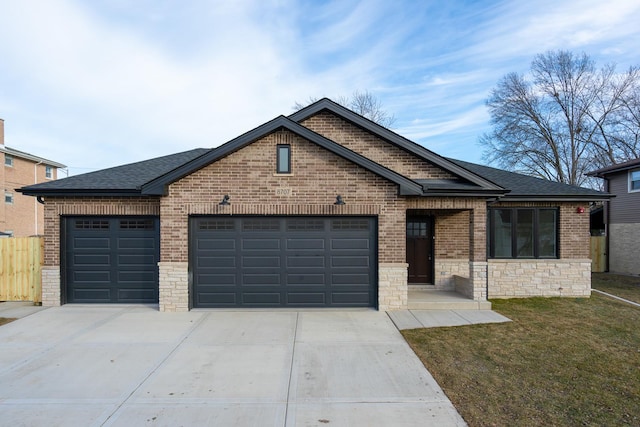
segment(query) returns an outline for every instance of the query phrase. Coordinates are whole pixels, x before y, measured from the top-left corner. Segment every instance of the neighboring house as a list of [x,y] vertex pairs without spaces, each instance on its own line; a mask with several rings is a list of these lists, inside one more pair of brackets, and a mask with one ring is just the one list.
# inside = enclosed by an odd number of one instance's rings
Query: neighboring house
[[3,195],[2,203],[0,203],[0,234],[10,236],[21,237],[44,234],[44,206],[34,198],[21,195],[16,189],[28,185],[55,180],[57,176],[57,169],[66,167],[65,165],[30,154],[10,148],[4,145],[4,121],[0,118],[0,160],[2,164],[0,168],[0,181],[2,185]]
[[640,158],[622,163],[603,168],[589,173],[588,175],[603,178],[605,183],[605,190],[616,197],[605,203],[604,210],[604,222],[606,226],[606,233],[608,240],[609,272],[640,275]]
[[382,310],[407,309],[410,285],[460,292],[471,299],[541,296],[590,296],[589,202],[609,198],[607,193],[547,181],[443,157],[325,98],[287,117],[280,116],[214,149],[198,149],[23,188],[22,194],[43,197],[45,204],[45,265],[43,269],[43,305],[66,303],[159,302],[160,311],[184,311],[196,307],[372,307]]

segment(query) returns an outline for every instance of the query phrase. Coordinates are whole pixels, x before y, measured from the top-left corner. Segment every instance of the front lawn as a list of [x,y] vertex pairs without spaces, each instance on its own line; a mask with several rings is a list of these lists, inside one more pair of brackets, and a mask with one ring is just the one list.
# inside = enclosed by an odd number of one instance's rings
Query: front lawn
[[403,331],[403,335],[441,386],[470,426],[609,425],[640,425],[640,309],[595,293],[590,299],[554,298],[535,298],[492,301],[493,309],[514,321],[508,323],[475,325],[447,328],[418,329]]
[[640,277],[634,276],[617,275],[608,273],[594,273],[592,276],[592,288],[618,296],[637,303],[640,303]]
[[5,324],[9,323],[17,319],[12,318],[8,318],[0,317],[0,326],[1,326]]

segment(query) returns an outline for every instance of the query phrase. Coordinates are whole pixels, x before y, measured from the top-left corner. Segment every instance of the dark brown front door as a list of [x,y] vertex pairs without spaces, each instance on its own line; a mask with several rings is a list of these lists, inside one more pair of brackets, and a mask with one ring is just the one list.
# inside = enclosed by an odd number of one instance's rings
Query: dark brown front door
[[419,217],[408,217],[406,225],[406,258],[409,265],[408,270],[408,284],[433,284],[433,219],[429,216],[421,216]]

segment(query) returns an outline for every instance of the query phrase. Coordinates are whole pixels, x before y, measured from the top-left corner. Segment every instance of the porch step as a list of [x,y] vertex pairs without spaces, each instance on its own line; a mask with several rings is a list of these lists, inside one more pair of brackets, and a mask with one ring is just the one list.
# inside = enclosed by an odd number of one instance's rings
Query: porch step
[[488,301],[475,301],[453,291],[446,291],[423,289],[414,289],[413,286],[408,289],[408,310],[462,310],[466,309],[471,310],[491,310],[491,303]]

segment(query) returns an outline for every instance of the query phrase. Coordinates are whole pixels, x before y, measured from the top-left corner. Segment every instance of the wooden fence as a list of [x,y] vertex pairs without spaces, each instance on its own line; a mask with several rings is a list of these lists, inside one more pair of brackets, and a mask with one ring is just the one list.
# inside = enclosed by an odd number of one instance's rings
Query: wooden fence
[[606,236],[590,236],[590,257],[592,261],[592,272],[605,272],[607,263],[606,246]]
[[41,270],[43,263],[44,252],[43,248],[44,240],[40,237],[25,237],[21,238],[0,238],[0,301],[32,301],[40,304],[42,300],[41,279]]

